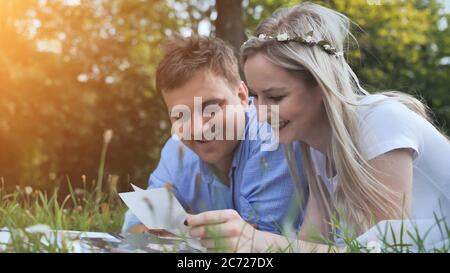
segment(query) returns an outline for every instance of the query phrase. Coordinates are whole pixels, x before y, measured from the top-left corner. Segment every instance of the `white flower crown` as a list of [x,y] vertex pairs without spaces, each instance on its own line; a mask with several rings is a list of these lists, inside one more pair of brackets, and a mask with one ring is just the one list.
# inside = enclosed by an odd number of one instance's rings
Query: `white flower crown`
[[[331,46],[331,43],[326,40],[317,41],[313,39],[313,31],[309,31],[305,36],[305,38],[299,36],[291,37],[286,33],[276,33],[272,35],[262,34],[258,34],[255,38],[266,40],[274,40],[280,42],[289,42],[294,41],[308,46],[312,46],[316,45],[323,49],[326,52],[337,57],[345,55],[342,51],[337,51],[336,47]],[[249,38],[254,38],[255,36]]]

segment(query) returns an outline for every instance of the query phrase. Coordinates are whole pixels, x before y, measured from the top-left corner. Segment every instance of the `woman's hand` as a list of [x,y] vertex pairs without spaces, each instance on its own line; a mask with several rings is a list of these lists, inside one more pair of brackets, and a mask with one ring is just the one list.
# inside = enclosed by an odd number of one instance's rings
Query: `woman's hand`
[[228,209],[230,210],[220,210],[204,212],[196,215],[189,215],[187,219],[186,223],[190,228],[189,232],[190,236],[201,239],[201,244],[206,248],[211,251],[254,252],[258,251],[257,246],[259,231],[257,230],[251,225],[243,220],[239,214],[234,210]]

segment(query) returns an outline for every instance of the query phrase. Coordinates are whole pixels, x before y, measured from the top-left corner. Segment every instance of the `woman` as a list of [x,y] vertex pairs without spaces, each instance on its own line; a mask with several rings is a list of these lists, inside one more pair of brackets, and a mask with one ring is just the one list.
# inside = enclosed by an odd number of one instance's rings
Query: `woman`
[[299,238],[293,242],[281,236],[259,231],[248,225],[233,211],[215,211],[189,216],[187,220],[192,236],[200,237],[206,248],[217,248],[214,237],[223,237],[223,242],[230,250],[245,251],[266,251],[270,249],[290,248],[296,251],[326,251],[330,248],[324,244],[317,243],[317,233],[331,240],[337,232],[350,231],[352,235],[361,234],[381,220],[394,219],[427,219],[436,217],[450,217],[450,143],[447,137],[440,133],[428,119],[426,107],[417,99],[399,92],[388,92],[371,95],[362,88],[356,76],[345,60],[343,51],[349,37],[353,37],[350,32],[350,20],[342,14],[315,4],[306,3],[289,8],[280,9],[258,26],[255,37],[250,38],[241,48],[241,58],[248,85],[258,104],[279,105],[279,122],[271,125],[279,132],[280,143],[287,144],[297,140],[302,142],[302,154],[310,191],[304,223],[299,233]]

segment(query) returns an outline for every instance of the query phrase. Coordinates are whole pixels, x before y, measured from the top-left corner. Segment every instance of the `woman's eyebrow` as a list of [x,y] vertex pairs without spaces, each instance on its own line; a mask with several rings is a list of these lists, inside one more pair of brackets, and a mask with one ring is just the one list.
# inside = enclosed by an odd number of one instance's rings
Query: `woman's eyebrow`
[[263,93],[267,93],[277,91],[283,91],[287,88],[283,87],[270,87],[272,88],[268,88],[261,91]]
[[[268,88],[261,91],[261,93],[267,93],[277,91],[283,91],[287,88],[285,87],[270,87],[272,88]],[[256,93],[258,92],[255,92],[252,88],[248,87],[249,93],[257,94]]]

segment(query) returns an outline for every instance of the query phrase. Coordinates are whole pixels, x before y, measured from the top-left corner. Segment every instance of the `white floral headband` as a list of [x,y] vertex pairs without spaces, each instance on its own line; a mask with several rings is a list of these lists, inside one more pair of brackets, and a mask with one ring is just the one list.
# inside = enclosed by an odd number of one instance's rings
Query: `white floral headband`
[[294,37],[290,37],[287,33],[276,33],[272,35],[262,34],[257,35],[256,38],[266,40],[274,40],[280,42],[289,42],[293,41],[310,46],[316,45],[323,49],[326,52],[331,55],[338,57],[344,55],[344,53],[337,50],[335,47],[331,46],[331,43],[325,40],[317,41],[313,39],[313,31],[311,31],[306,34],[305,38],[298,36]]

